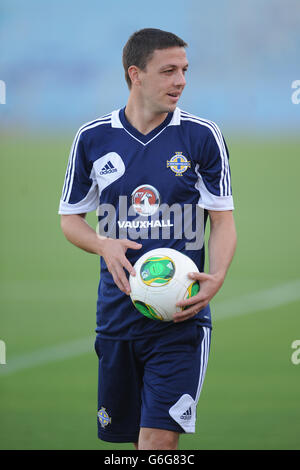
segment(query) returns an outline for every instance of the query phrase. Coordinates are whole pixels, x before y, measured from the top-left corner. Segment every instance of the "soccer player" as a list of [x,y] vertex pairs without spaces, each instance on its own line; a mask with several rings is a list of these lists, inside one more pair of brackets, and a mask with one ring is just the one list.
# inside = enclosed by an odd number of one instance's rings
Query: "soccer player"
[[[123,48],[123,63],[130,96],[125,107],[83,125],[76,134],[70,154],[59,209],[62,230],[68,240],[83,250],[100,256],[101,272],[98,292],[96,340],[95,347],[99,360],[98,411],[98,435],[100,439],[112,442],[132,442],[137,449],[177,449],[180,433],[195,433],[196,409],[204,380],[209,353],[212,324],[209,303],[222,286],[236,247],[236,238],[227,147],[221,132],[214,122],[197,117],[181,110],[177,105],[185,86],[188,63],[185,50],[187,45],[181,38],[169,32],[148,28],[134,33]],[[135,275],[133,265],[143,253],[162,246],[179,250],[191,258],[199,268],[200,273],[191,273],[190,278],[200,282],[200,292],[192,298],[177,303],[183,309],[174,315],[174,321],[164,322],[147,318],[136,309],[130,299],[129,274]],[[209,273],[204,273],[204,231],[208,217],[210,221],[209,252]],[[99,223],[97,232],[85,220],[86,213],[97,210]]]

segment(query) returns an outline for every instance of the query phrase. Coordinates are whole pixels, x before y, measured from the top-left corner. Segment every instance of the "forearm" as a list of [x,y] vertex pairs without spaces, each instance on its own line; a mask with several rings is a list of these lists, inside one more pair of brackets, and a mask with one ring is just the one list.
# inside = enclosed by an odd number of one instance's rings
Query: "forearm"
[[100,255],[102,254],[103,243],[104,237],[100,237],[96,232],[87,222],[84,217],[84,215],[75,214],[73,215],[61,215],[61,227],[64,234],[68,241],[69,241],[76,246],[87,252]]
[[209,254],[209,273],[218,277],[221,283],[223,283],[228,269],[233,258],[236,247],[237,239],[235,225],[232,212],[229,211],[222,214],[210,213],[210,235],[208,244]]

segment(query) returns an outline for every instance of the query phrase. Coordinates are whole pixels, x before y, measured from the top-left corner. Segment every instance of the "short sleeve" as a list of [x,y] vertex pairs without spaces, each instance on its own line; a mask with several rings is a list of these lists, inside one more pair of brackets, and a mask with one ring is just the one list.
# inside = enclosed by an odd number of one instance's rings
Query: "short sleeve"
[[59,207],[59,214],[76,214],[94,211],[98,207],[99,201],[99,193],[96,178],[95,178],[93,165],[88,161],[84,147],[83,136],[78,132],[73,142],[70,153],[61,197]]
[[196,172],[198,176],[198,180],[196,186],[200,193],[200,197],[198,202],[199,206],[209,210],[234,210],[231,183],[231,173],[229,163],[229,156],[228,149],[223,136],[220,130],[216,124],[211,122],[207,129],[206,135],[201,146],[200,154],[196,166]]

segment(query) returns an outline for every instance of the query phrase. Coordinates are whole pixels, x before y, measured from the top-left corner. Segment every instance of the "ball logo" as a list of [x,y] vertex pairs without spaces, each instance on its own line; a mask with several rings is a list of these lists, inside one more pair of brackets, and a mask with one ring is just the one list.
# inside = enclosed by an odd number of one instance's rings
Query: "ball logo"
[[182,176],[182,175],[187,169],[191,167],[191,164],[183,154],[182,156],[182,152],[176,152],[174,156],[169,160],[167,160],[167,168],[169,168],[174,172],[176,176]]
[[141,185],[134,190],[131,195],[132,205],[136,213],[140,215],[149,216],[153,215],[158,209],[160,205],[160,195],[156,188],[150,185]]
[[143,264],[140,272],[143,283],[147,285],[156,286],[162,286],[169,283],[174,276],[175,272],[175,265],[171,258],[167,256],[162,256],[160,257],[151,257],[146,260]]

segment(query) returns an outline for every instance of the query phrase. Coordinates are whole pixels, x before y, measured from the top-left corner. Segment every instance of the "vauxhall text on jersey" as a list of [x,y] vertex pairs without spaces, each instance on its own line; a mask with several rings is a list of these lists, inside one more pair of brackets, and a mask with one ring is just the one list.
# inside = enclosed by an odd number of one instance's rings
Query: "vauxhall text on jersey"
[[[143,243],[142,250],[127,250],[126,255],[132,265],[144,252],[163,246],[179,250],[192,258],[201,272],[204,268],[204,233],[208,210],[233,210],[227,146],[218,127],[214,122],[198,118],[177,108],[173,113],[169,113],[162,124],[146,135],[139,133],[126,119],[124,108],[82,126],[75,137],[71,150],[65,178],[59,210],[59,214],[78,214],[97,210],[98,220],[98,232],[102,235],[118,238],[126,238]],[[164,323],[144,318],[133,306],[130,298],[119,290],[107,269],[105,262],[101,257],[101,278],[98,291],[97,318],[97,332],[110,338],[132,339],[147,335],[165,328],[172,328],[173,323]],[[195,321],[204,326],[211,326],[210,308],[208,306],[189,321]]]

